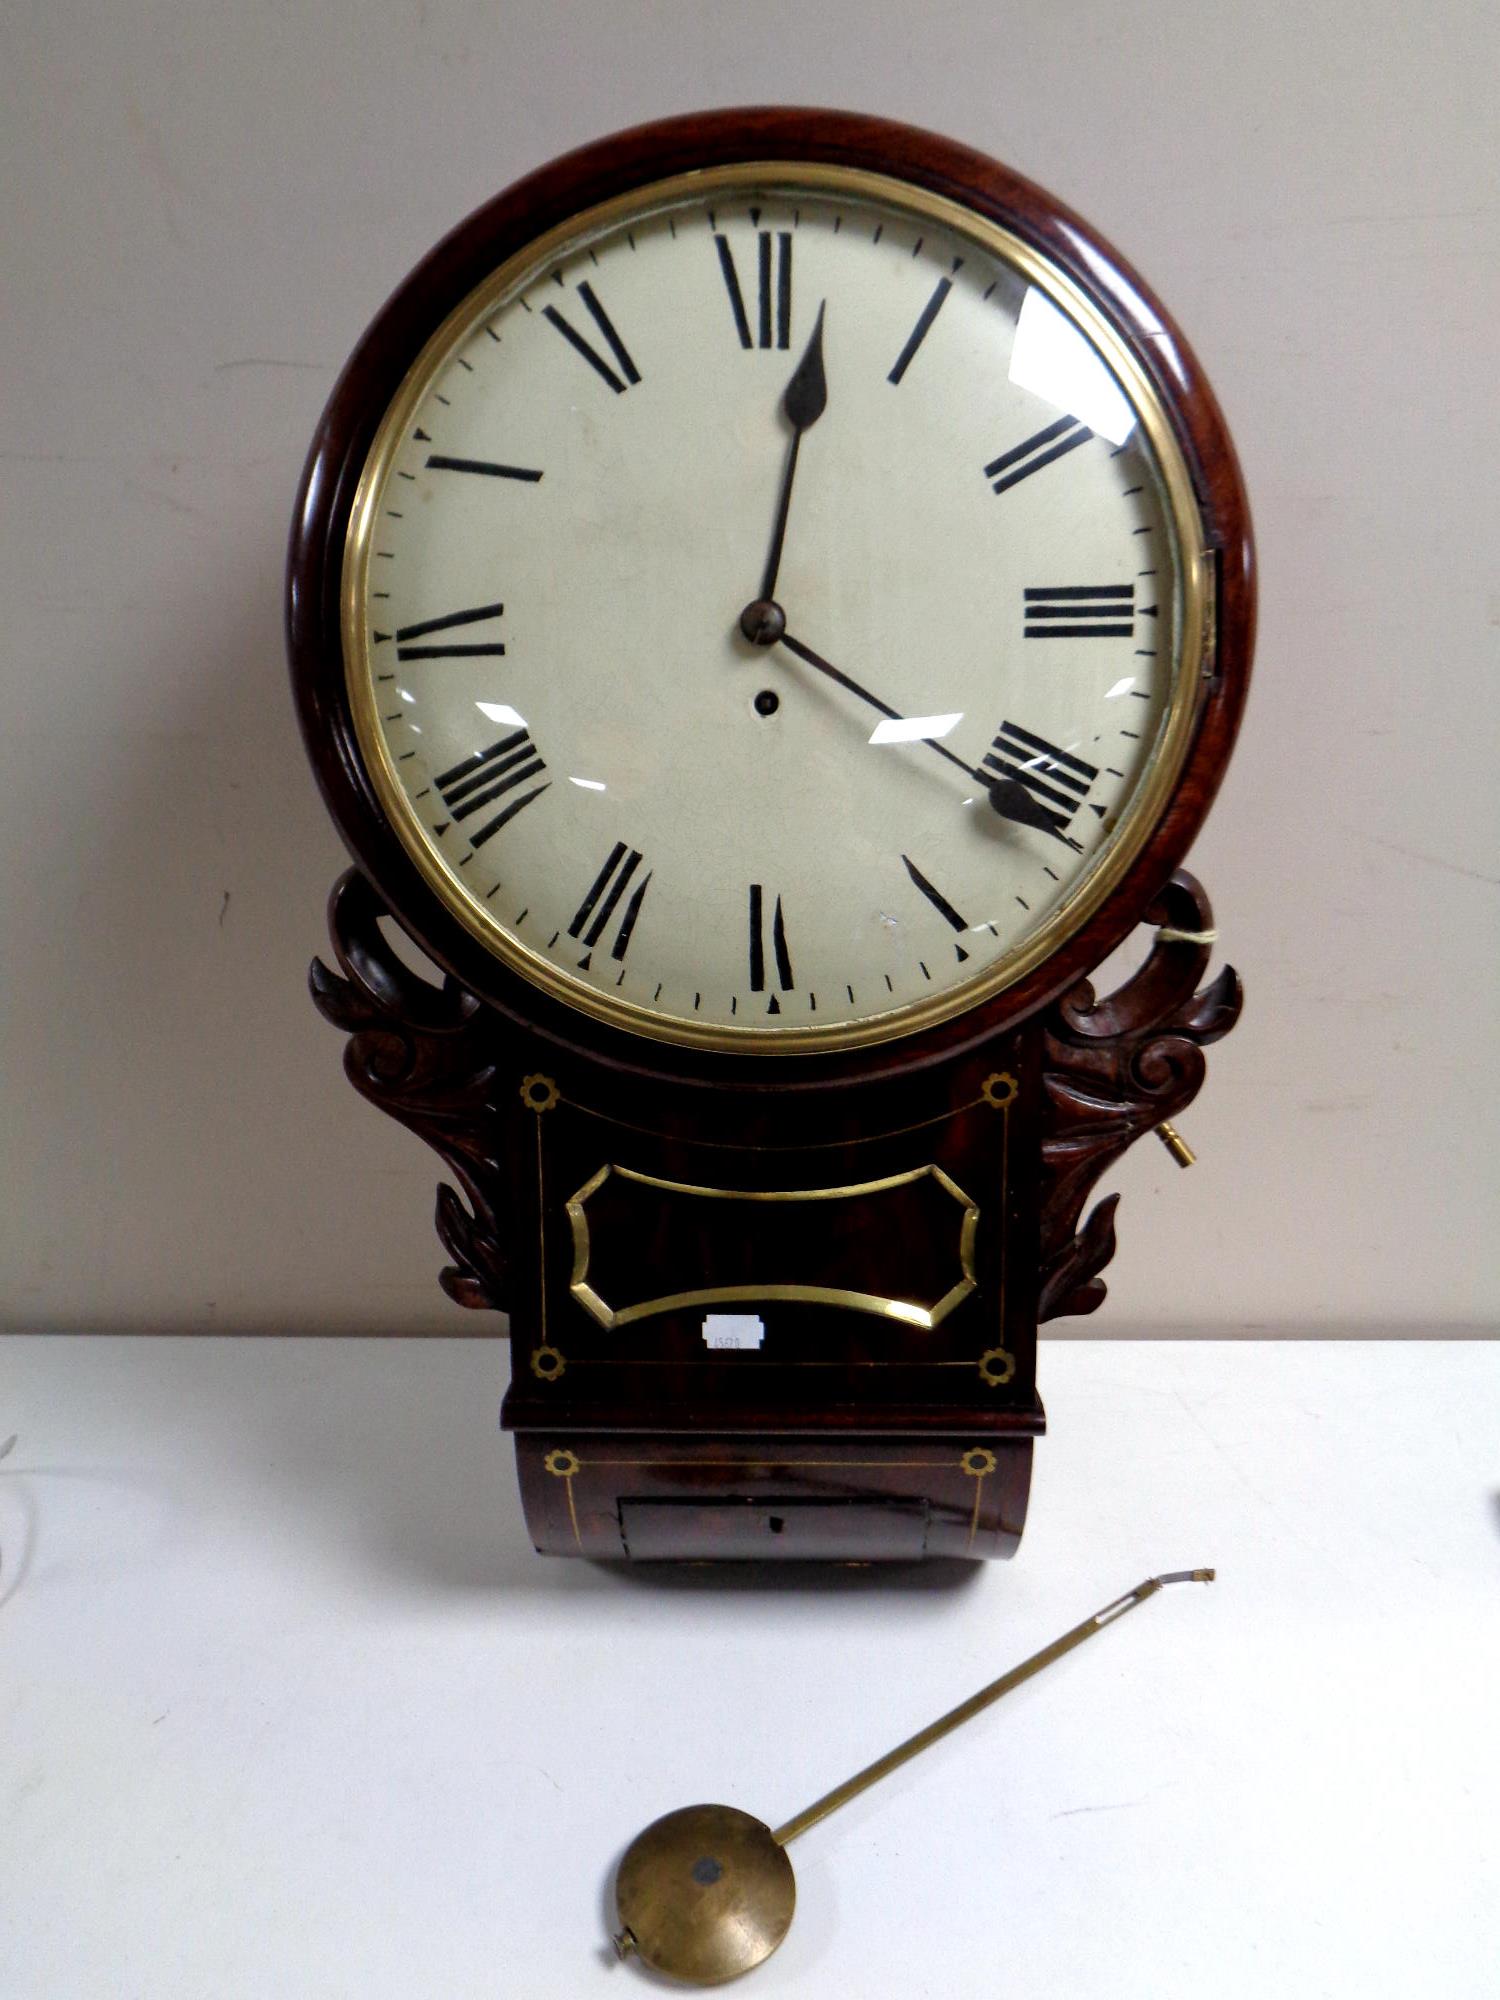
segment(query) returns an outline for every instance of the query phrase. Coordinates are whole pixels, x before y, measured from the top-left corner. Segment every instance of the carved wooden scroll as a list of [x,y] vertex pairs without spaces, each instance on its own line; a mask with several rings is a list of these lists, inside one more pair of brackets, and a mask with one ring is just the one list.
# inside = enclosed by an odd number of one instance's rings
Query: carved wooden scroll
[[329,927],[342,978],[315,958],[308,978],[314,1002],[325,1018],[351,1035],[345,1054],[346,1073],[362,1095],[426,1140],[450,1166],[470,1206],[451,1185],[438,1186],[435,1220],[439,1237],[455,1263],[441,1272],[442,1288],[462,1306],[505,1310],[508,1302],[508,1266],[495,1205],[502,1178],[494,1149],[500,1125],[495,1113],[494,1016],[451,977],[438,987],[412,971],[398,956],[379,927],[386,908],[362,874],[350,869],[339,879],[330,898]]
[[1207,1069],[1202,1047],[1231,1031],[1240,1014],[1243,991],[1237,974],[1228,966],[1201,992],[1197,987],[1209,961],[1214,925],[1209,900],[1194,876],[1179,870],[1145,916],[1159,932],[1144,966],[1115,993],[1097,1000],[1089,980],[1080,981],[1044,1016],[1044,1123],[1041,1164],[1042,1229],[1039,1320],[1096,1310],[1107,1290],[1098,1274],[1114,1255],[1116,1194],[1098,1203],[1079,1228],[1084,1203],[1098,1179],[1138,1137],[1177,1115],[1196,1095]]
[[[1038,1320],[1093,1311],[1106,1295],[1100,1273],[1113,1256],[1116,1195],[1099,1202],[1079,1226],[1085,1203],[1097,1180],[1135,1140],[1190,1104],[1206,1073],[1202,1049],[1235,1026],[1242,1000],[1239,978],[1229,967],[1200,992],[1212,942],[1212,912],[1207,896],[1192,875],[1178,872],[1146,915],[1159,932],[1147,961],[1117,992],[1098,1000],[1089,981],[1081,981],[1042,1016],[1044,1113],[1039,1169],[1041,1222]],[[464,1307],[507,1310],[511,1290],[499,1208],[506,1179],[496,1152],[503,1129],[496,1089],[514,1089],[510,1074],[497,1086],[497,1016],[451,977],[437,985],[410,970],[379,927],[387,909],[363,875],[350,869],[333,889],[329,921],[339,973],[314,959],[309,978],[313,998],[323,1016],[349,1034],[345,1070],[361,1094],[426,1140],[448,1164],[458,1185],[438,1187],[435,1220],[440,1239],[454,1262],[440,1273],[444,1291]]]

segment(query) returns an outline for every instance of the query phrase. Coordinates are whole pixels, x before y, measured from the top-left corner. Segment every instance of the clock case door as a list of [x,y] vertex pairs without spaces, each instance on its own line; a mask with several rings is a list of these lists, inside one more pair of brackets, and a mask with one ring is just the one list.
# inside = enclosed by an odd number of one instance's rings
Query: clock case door
[[[529,1524],[541,1549],[616,1556],[1010,1554],[1019,1536],[1040,1409],[1034,1380],[1038,1319],[1097,1306],[1112,1242],[1113,1199],[1080,1218],[1092,1183],[1125,1146],[1190,1100],[1203,1076],[1202,1046],[1232,1026],[1240,991],[1231,971],[1198,993],[1212,914],[1193,879],[1174,873],[1221,779],[1248,681],[1253,609],[1248,516],[1231,446],[1208,387],[1167,315],[1108,247],[1043,192],[963,147],[881,121],[842,114],[767,110],[707,114],[628,132],[560,160],[482,209],[433,252],[383,310],[333,392],[303,478],[289,561],[288,644],[304,733],[325,797],[358,865],[336,888],[330,921],[340,968],[313,967],[319,1007],[351,1034],[346,1068],[358,1088],[437,1147],[459,1184],[439,1191],[438,1230],[455,1261],[442,1282],[462,1304],[510,1312],[513,1377],[502,1418],[515,1433]],[[837,162],[899,177],[977,209],[1045,251],[1107,313],[1156,384],[1192,476],[1216,588],[1193,739],[1174,794],[1112,896],[1044,963],[973,1009],[914,1034],[858,1049],[790,1055],[679,1047],[627,1033],[543,993],[484,950],[426,884],[385,817],[359,753],[345,685],[340,618],[343,550],[357,482],[382,414],[430,332],[488,272],[545,230],[622,191],[698,167],[746,160]],[[1086,975],[1142,920],[1166,927],[1144,968],[1119,994],[1096,1003]],[[726,1313],[760,1318],[760,1348],[708,1346],[704,1319]],[[409,971],[380,927],[392,915],[443,972],[441,988]]]
[[997,1553],[1019,1536],[1033,1437],[1043,1425],[1035,1388],[1038,1245],[1039,1036],[1024,1031],[986,1048],[939,1070],[891,1078],[883,1088],[794,1096],[772,1091],[700,1105],[664,1088],[645,1106],[633,1082],[568,1064],[524,1082],[505,1118],[513,1235],[531,1240],[511,1293],[513,1377],[503,1419],[517,1434],[529,1517],[539,1546],[598,1555],[704,1553],[840,1556]]

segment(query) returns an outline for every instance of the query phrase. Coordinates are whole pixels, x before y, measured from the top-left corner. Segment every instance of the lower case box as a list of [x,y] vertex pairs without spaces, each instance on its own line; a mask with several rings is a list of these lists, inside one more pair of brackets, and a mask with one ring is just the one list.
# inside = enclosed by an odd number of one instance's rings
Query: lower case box
[[981,1433],[964,1437],[866,1438],[806,1433],[777,1438],[593,1431],[570,1436],[521,1432],[516,1439],[526,1517],[535,1544],[541,1553],[635,1560],[911,1560],[929,1556],[991,1558],[1012,1554],[1023,1527],[1031,1467],[1032,1437]]

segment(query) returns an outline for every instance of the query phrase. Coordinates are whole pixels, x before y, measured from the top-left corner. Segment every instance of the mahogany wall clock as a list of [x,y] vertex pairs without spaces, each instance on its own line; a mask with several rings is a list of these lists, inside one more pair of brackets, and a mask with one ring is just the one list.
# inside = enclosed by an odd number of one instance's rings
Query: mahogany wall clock
[[[512,187],[460,226],[401,286],[353,354],[318,429],[298,503],[290,553],[289,642],[301,723],[328,805],[355,859],[331,905],[339,972],[313,966],[316,1001],[345,1030],[354,1085],[434,1145],[452,1171],[436,1209],[454,1299],[511,1316],[512,1380],[505,1400],[532,1537],[543,1551],[625,1558],[1003,1556],[1019,1539],[1041,1411],[1034,1374],[1038,1321],[1099,1304],[1114,1201],[1082,1213],[1097,1175],[1191,1098],[1240,1001],[1231,970],[1200,991],[1213,922],[1198,884],[1176,870],[1221,778],[1248,681],[1252,619],[1250,527],[1232,449],[1207,384],[1163,308],[1092,231],[1035,186],[961,146],[870,117],[766,108],[670,120],[590,145]],[[1086,975],[1140,922],[1156,927],[1144,969],[1100,999]],[[443,972],[441,986],[410,972],[380,926],[391,916]]]

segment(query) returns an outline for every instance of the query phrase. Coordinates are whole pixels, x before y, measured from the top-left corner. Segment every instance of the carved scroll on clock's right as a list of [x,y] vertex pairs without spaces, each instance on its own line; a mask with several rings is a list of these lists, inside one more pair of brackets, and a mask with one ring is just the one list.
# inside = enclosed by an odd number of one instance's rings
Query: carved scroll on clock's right
[[1158,932],[1149,956],[1138,972],[1114,993],[1098,1000],[1089,981],[1082,981],[1049,1009],[1044,1021],[1040,1320],[1096,1310],[1107,1290],[1099,1274],[1113,1255],[1116,1194],[1100,1202],[1079,1227],[1084,1203],[1099,1178],[1137,1138],[1174,1117],[1196,1096],[1206,1071],[1203,1047],[1230,1032],[1240,1015],[1243,988],[1229,966],[1200,991],[1214,936],[1210,902],[1194,876],[1179,870],[1145,915]]

